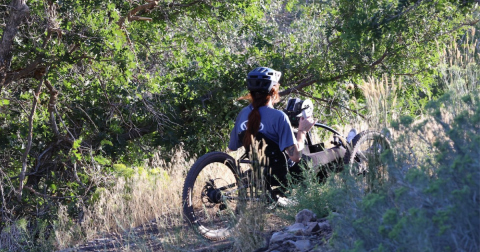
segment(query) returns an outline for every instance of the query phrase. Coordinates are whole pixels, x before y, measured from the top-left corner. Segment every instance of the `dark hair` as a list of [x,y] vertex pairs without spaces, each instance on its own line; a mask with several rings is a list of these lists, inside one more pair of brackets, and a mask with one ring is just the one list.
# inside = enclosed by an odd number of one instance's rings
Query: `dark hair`
[[271,101],[274,103],[279,102],[278,85],[275,85],[269,93],[263,92],[251,92],[246,96],[239,99],[246,99],[250,100],[253,110],[249,113],[247,127],[244,137],[242,141],[244,147],[247,148],[252,144],[252,136],[256,136],[260,127],[261,117],[259,110],[260,107],[267,105],[270,99],[274,99]]

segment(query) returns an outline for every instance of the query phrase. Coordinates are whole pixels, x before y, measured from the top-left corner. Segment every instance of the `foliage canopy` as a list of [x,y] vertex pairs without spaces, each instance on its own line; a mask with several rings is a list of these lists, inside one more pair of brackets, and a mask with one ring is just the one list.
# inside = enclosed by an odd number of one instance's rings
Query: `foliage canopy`
[[92,188],[104,185],[115,163],[133,164],[150,157],[158,149],[166,155],[172,147],[182,142],[191,154],[224,149],[236,114],[245,104],[235,99],[245,94],[244,75],[255,66],[269,66],[283,72],[283,96],[294,95],[310,97],[316,100],[324,115],[337,114],[323,119],[333,123],[364,113],[349,102],[353,98],[362,99],[359,90],[350,91],[343,88],[344,83],[359,85],[364,77],[384,74],[410,76],[411,84],[404,87],[404,96],[412,101],[411,111],[416,112],[422,104],[419,100],[436,95],[430,88],[434,64],[445,41],[462,33],[465,28],[478,22],[478,17],[473,14],[474,1],[442,0],[438,1],[346,0],[318,1],[245,0],[119,1],[68,0],[50,1],[4,0],[0,6],[0,94],[0,162],[4,199],[2,207],[6,219],[41,211],[48,217],[54,208],[51,202],[68,202],[73,214],[78,212],[78,202],[87,202]]

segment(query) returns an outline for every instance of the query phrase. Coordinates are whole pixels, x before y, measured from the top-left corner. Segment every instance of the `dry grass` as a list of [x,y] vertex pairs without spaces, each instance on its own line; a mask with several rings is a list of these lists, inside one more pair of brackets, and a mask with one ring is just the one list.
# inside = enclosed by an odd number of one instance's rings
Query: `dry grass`
[[[61,207],[58,214],[59,219],[55,228],[55,232],[58,248],[66,248],[83,241],[87,241],[111,233],[121,233],[154,220],[158,229],[161,230],[183,225],[181,194],[186,173],[195,160],[188,160],[180,148],[173,154],[177,156],[164,168],[152,168],[134,167],[134,175],[128,178],[118,177],[111,181],[111,188],[98,188],[93,198],[93,202],[88,209],[84,209],[84,216],[81,223],[74,224],[69,220],[66,207]],[[175,237],[170,237],[173,242]]]
[[401,89],[402,82],[402,78],[389,77],[385,75],[380,79],[375,79],[371,77],[365,80],[361,88],[366,99],[366,105],[369,112],[367,116],[367,124],[371,130],[371,128],[389,128],[388,122],[392,120],[398,120],[399,114],[397,107],[397,90]]
[[[399,119],[401,112],[400,110],[402,105],[397,102],[397,95],[403,84],[401,76],[397,78],[392,76],[383,75],[381,78],[377,79],[373,77],[368,77],[359,87],[363,93],[365,100],[361,105],[354,97],[351,101],[353,106],[354,106],[358,109],[365,107],[368,112],[363,118],[359,116],[352,118],[341,125],[328,125],[335,129],[346,137],[351,129],[355,129],[359,133],[368,130],[373,130],[382,131],[391,127],[388,124],[389,121]],[[325,142],[327,148],[332,147],[328,145],[328,140],[333,136],[330,134],[322,135],[325,130],[321,129],[314,129],[313,132],[319,139],[315,142]]]
[[[153,168],[133,167],[134,173],[129,177],[116,177],[109,188],[101,188],[96,191],[93,202],[88,209],[84,209],[84,216],[81,223],[75,223],[70,220],[67,207],[61,207],[58,213],[58,219],[55,223],[55,236],[57,249],[63,249],[99,238],[110,236],[123,237],[136,246],[132,251],[149,251],[147,242],[153,237],[141,237],[130,231],[143,226],[154,229],[155,237],[167,251],[183,251],[194,243],[200,244],[208,242],[186,225],[183,217],[181,195],[183,188],[185,176],[195,160],[187,160],[186,156],[182,149],[176,149],[172,163],[165,163],[158,159],[155,164],[162,164],[164,168]],[[266,215],[265,201],[248,203],[247,207],[237,218],[238,224],[233,236],[234,250],[241,251],[248,247],[254,248],[260,246],[264,238],[258,235],[265,229]],[[214,167],[208,167],[198,175],[207,177],[217,174],[227,173]],[[230,153],[237,160],[243,153],[243,149]],[[247,169],[246,165],[241,169]]]
[[19,242],[23,237],[22,227],[21,227],[16,223],[14,223],[4,228],[0,234],[0,244],[2,249],[5,249],[9,251],[17,251],[21,249]]
[[444,50],[440,58],[441,63],[438,68],[441,74],[441,80],[446,88],[460,94],[466,94],[474,90],[478,90],[479,86],[479,82],[478,81],[480,72],[478,70],[478,59],[480,56],[476,47],[480,41],[475,37],[476,29],[472,27],[469,33],[465,34],[459,43],[454,39]]
[[249,157],[250,160],[258,160],[257,165],[242,167],[244,169],[254,169],[249,179],[255,186],[251,185],[247,190],[247,194],[250,195],[251,200],[247,202],[238,216],[238,222],[235,228],[233,236],[234,244],[233,251],[253,251],[265,245],[264,242],[264,238],[262,234],[265,230],[267,226],[267,215],[269,210],[267,208],[268,197],[263,172],[264,166],[262,165],[268,163],[267,157],[263,154],[267,145],[263,142],[263,149],[260,149],[260,145],[258,141],[252,141],[252,151]]
[[253,251],[265,245],[264,243],[265,239],[262,233],[266,229],[267,223],[267,210],[265,202],[257,201],[255,202],[250,202],[247,209],[243,211],[240,217],[239,222],[236,227],[233,238],[234,240],[234,251]]

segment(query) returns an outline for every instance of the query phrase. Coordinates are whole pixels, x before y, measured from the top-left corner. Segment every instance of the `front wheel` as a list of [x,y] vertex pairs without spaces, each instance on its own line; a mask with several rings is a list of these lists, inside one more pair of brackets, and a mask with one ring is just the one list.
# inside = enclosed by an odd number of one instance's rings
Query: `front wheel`
[[230,236],[232,229],[235,225],[237,216],[242,205],[242,196],[243,188],[240,177],[240,172],[236,165],[235,161],[230,155],[220,152],[212,152],[206,154],[197,160],[191,168],[186,177],[183,189],[182,197],[183,203],[183,211],[186,219],[201,235],[210,240],[222,240]]
[[388,174],[387,165],[385,161],[385,155],[390,153],[391,146],[387,138],[381,133],[374,131],[365,131],[356,135],[352,140],[350,149],[346,153],[344,157],[344,162],[350,169],[351,175],[360,175],[359,180],[363,190],[372,191],[388,181]]

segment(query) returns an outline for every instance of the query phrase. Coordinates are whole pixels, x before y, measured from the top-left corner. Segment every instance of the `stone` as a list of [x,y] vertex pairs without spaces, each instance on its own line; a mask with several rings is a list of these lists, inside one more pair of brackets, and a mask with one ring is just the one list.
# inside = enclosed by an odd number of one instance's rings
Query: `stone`
[[285,245],[288,245],[295,246],[295,241],[291,240],[287,240],[286,241],[285,240],[283,244]]
[[319,252],[329,248],[328,247],[325,242],[332,236],[332,228],[327,218],[317,219],[315,215],[312,211],[304,209],[298,213],[295,217],[296,222],[292,225],[288,226],[277,232],[271,233],[270,241],[267,239],[267,246],[258,251],[269,252]]
[[307,222],[311,222],[316,220],[316,216],[312,211],[307,209],[304,209],[297,213],[297,214],[295,217],[295,222],[297,223],[301,223],[305,225]]
[[301,223],[296,223],[292,225],[288,227],[287,227],[286,231],[292,233],[299,233],[297,232],[302,231],[302,234],[304,229],[305,229],[305,225]]
[[327,231],[331,230],[331,227],[329,223],[327,222],[329,221],[325,221],[325,222],[318,223],[319,227],[319,229],[323,231]]
[[317,232],[321,229],[318,222],[308,222],[305,229],[305,235],[311,235],[313,233]]
[[297,250],[302,251],[306,251],[311,248],[311,244],[310,240],[299,240],[295,242],[294,243],[294,244]]
[[270,240],[270,244],[272,243],[281,242],[294,238],[294,235],[291,234],[287,232],[277,232],[273,234]]

